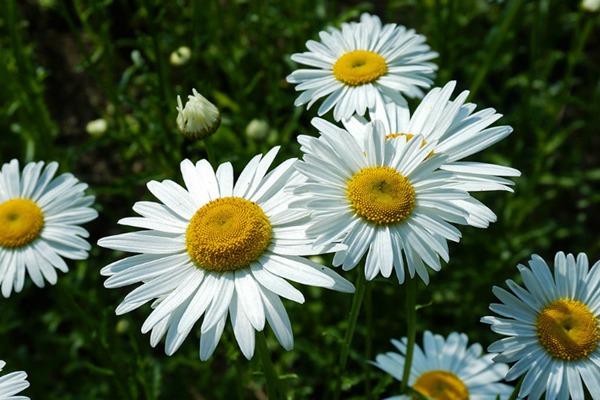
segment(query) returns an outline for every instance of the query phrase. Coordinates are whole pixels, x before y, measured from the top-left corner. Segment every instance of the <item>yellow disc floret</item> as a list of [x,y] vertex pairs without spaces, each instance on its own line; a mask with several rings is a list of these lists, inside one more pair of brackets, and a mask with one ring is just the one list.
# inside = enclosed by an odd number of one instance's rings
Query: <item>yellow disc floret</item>
[[199,268],[219,272],[232,271],[245,268],[262,255],[271,241],[271,226],[268,218],[260,207],[247,199],[236,197],[225,197],[213,200],[200,208],[191,219],[186,232],[186,245],[187,251],[193,261]]
[[347,196],[356,214],[370,222],[376,225],[384,225],[398,223],[406,220],[416,205],[415,192],[409,180],[394,169],[387,166],[366,167],[356,173],[347,183]]
[[467,386],[454,374],[448,371],[438,370],[433,370],[424,373],[418,378],[413,386],[413,389],[428,397],[437,400],[468,400],[469,394]]
[[595,350],[600,339],[598,323],[598,319],[586,305],[577,300],[559,299],[545,307],[539,314],[536,322],[537,332],[540,342],[549,354],[556,358],[564,360],[578,360],[582,359]]
[[387,64],[384,58],[378,54],[374,52],[362,50],[356,50],[344,54],[337,60],[333,66],[333,74],[338,81],[351,86],[358,86],[373,82],[387,73]]
[[0,204],[0,247],[11,248],[17,248],[22,247],[30,243],[37,238],[38,238],[44,225],[44,215],[40,207],[33,201],[29,199],[15,198]]

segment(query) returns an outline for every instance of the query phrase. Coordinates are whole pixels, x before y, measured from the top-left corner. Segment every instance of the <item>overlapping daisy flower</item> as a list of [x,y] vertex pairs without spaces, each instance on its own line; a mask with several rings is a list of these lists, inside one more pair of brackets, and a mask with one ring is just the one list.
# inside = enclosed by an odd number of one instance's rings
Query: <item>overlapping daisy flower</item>
[[[429,398],[439,400],[451,399],[456,400],[484,400],[507,399],[513,391],[512,387],[501,382],[504,378],[509,368],[506,364],[492,362],[493,354],[482,354],[482,345],[475,343],[468,346],[468,338],[466,334],[453,332],[446,339],[442,336],[425,331],[423,337],[423,350],[416,344],[414,351],[408,383],[412,390],[416,391]],[[398,380],[402,380],[408,339],[404,338],[400,341],[393,339],[392,343],[399,352],[390,352],[376,356],[376,361],[372,363]],[[408,395],[389,396],[388,400],[410,400],[416,397]]]
[[600,307],[600,261],[589,268],[587,256],[581,252],[577,257],[560,252],[555,255],[553,273],[542,258],[534,254],[529,262],[529,267],[517,265],[525,287],[510,280],[505,281],[513,293],[499,287],[494,287],[493,292],[502,303],[491,304],[490,309],[500,316],[487,316],[482,318],[482,322],[490,324],[493,331],[508,337],[493,343],[487,350],[500,353],[493,359],[500,362],[515,363],[507,373],[506,380],[513,380],[524,375],[519,393],[519,398],[539,399],[546,392],[545,399],[584,399],[584,385],[591,399],[600,399],[600,336],[599,329]]
[[291,55],[292,60],[313,68],[296,70],[287,77],[287,81],[296,85],[296,91],[303,91],[295,102],[296,107],[308,103],[308,108],[321,98],[326,97],[317,111],[320,116],[332,109],[335,121],[350,117],[353,113],[364,114],[366,109],[375,105],[376,98],[382,97],[400,104],[407,104],[403,96],[413,97],[422,96],[422,90],[430,87],[437,66],[429,61],[437,56],[425,42],[425,37],[396,24],[387,24],[383,26],[379,17],[366,14],[362,14],[359,22],[342,23],[341,29],[330,28],[328,32],[323,31],[319,33],[322,42],[310,40],[305,45],[310,51]]
[[194,164],[186,159],[180,165],[186,189],[171,180],[148,182],[148,188],[162,203],[139,201],[132,207],[141,217],[124,218],[119,223],[145,230],[109,236],[100,240],[99,245],[112,249],[140,253],[105,266],[100,273],[109,277],[104,284],[109,289],[137,283],[143,283],[127,295],[116,311],[118,315],[131,311],[152,300],[154,309],[141,327],[144,333],[151,330],[151,345],[155,346],[166,334],[166,353],[170,355],[177,350],[199,319],[203,317],[200,329],[200,359],[209,359],[218,343],[229,315],[240,350],[249,359],[253,356],[255,345],[255,331],[262,331],[267,320],[282,346],[289,350],[293,345],[291,324],[280,297],[303,304],[305,298],[289,281],[353,293],[354,286],[332,270],[302,257],[332,250],[326,246],[314,247],[304,231],[309,220],[309,211],[298,209],[290,210],[287,205],[294,200],[291,189],[304,178],[294,170],[296,159],[289,159],[267,173],[278,151],[275,147],[263,157],[257,155],[246,166],[235,183],[232,164],[222,163],[215,172],[206,159]]
[[441,268],[440,257],[448,262],[449,257],[447,240],[458,242],[462,234],[453,224],[469,224],[468,218],[486,218],[476,210],[466,207],[458,199],[468,204],[470,194],[455,185],[454,172],[440,170],[448,156],[431,153],[437,144],[432,140],[423,145],[423,137],[419,135],[412,139],[387,140],[382,123],[376,121],[366,126],[363,144],[356,141],[347,131],[330,124],[321,126],[321,137],[299,136],[305,156],[296,168],[308,178],[295,190],[299,198],[292,206],[311,210],[313,219],[308,224],[307,233],[315,238],[315,245],[322,246],[339,243],[347,247],[335,252],[333,264],[347,270],[354,268],[366,253],[365,276],[369,281],[380,273],[385,277],[390,277],[393,268],[400,283],[405,281],[405,267],[411,278],[416,274],[427,284],[429,280],[428,267],[436,271]]
[[[0,400],[29,400],[29,397],[23,396],[14,396],[30,386],[29,382],[27,380],[27,374],[22,371],[16,371],[18,372],[13,372],[0,377]],[[4,361],[0,360],[0,373],[6,364]]]
[[[520,177],[520,171],[509,167],[473,161],[460,161],[479,152],[507,137],[512,132],[512,128],[506,125],[489,127],[503,116],[491,108],[475,111],[477,105],[465,102],[469,92],[465,90],[457,96],[455,100],[450,100],[457,82],[451,81],[441,88],[435,88],[428,92],[411,116],[408,109],[392,103],[379,103],[370,111],[368,119],[357,115],[343,121],[344,126],[361,144],[367,131],[364,127],[372,121],[381,121],[384,126],[384,134],[390,139],[397,137],[411,138],[416,134],[422,135],[425,142],[435,141],[436,145],[432,151],[446,155],[449,159],[439,168],[454,172],[457,186],[468,191],[482,191],[501,190],[512,191],[513,182],[504,177]],[[465,208],[477,210],[469,220],[470,225],[484,228],[497,219],[495,215],[488,207],[472,197],[466,200],[458,200]],[[329,123],[323,120],[317,120],[316,126],[319,128]]]
[[26,273],[38,287],[44,287],[46,281],[54,285],[57,280],[56,269],[67,273],[68,267],[63,258],[78,260],[86,259],[91,246],[86,240],[89,235],[87,231],[79,225],[95,219],[99,214],[91,206],[95,197],[83,195],[88,184],[79,182],[72,174],[67,173],[54,177],[58,167],[57,162],[51,162],[44,169],[44,162],[30,162],[20,172],[18,160],[14,159],[3,165],[0,174],[0,279],[2,295],[8,298],[12,291],[20,292],[24,286]]

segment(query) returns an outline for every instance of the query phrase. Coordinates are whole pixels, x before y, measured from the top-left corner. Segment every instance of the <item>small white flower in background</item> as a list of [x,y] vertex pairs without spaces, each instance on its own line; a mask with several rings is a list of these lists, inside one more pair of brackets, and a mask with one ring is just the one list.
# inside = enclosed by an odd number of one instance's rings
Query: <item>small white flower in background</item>
[[189,47],[185,46],[181,46],[176,50],[171,53],[169,59],[171,64],[175,66],[182,66],[189,62],[191,55],[191,51]]
[[[466,191],[482,191],[503,190],[512,192],[513,182],[502,177],[519,177],[521,172],[512,168],[493,164],[461,160],[479,152],[507,137],[513,131],[511,127],[506,125],[489,127],[503,116],[491,108],[475,111],[477,105],[465,102],[469,92],[464,90],[455,100],[449,100],[457,82],[451,81],[441,88],[434,88],[425,96],[412,115],[407,108],[391,103],[379,103],[369,114],[369,119],[356,115],[343,121],[344,127],[360,143],[364,143],[364,137],[369,130],[365,127],[372,121],[381,121],[384,127],[383,133],[389,138],[411,138],[415,135],[422,135],[425,143],[431,141],[437,142],[432,153],[446,155],[449,159],[439,168],[455,172],[455,185]],[[490,222],[496,221],[496,215],[487,207],[475,198],[456,200],[466,208],[475,210],[468,219],[470,225],[482,228],[488,227]],[[318,120],[317,127],[331,124],[323,120]]]
[[367,14],[362,14],[359,22],[342,23],[341,29],[330,28],[328,32],[323,31],[319,33],[322,42],[310,40],[305,44],[310,51],[291,55],[292,61],[315,68],[296,70],[287,77],[287,81],[298,85],[295,90],[304,92],[293,103],[298,106],[308,103],[307,109],[322,97],[327,97],[317,111],[319,115],[323,115],[333,108],[333,116],[336,121],[350,117],[354,112],[364,116],[367,108],[373,107],[377,98],[382,96],[401,105],[406,105],[405,97],[422,97],[422,90],[430,87],[437,66],[428,61],[438,56],[425,42],[425,37],[396,24],[383,25],[378,17]]
[[217,130],[221,122],[221,117],[219,111],[216,106],[209,101],[193,88],[193,95],[189,95],[184,108],[180,96],[177,97],[178,107],[177,106],[178,115],[176,121],[179,130],[183,135],[188,137],[202,139],[211,135]]
[[269,131],[269,125],[267,121],[260,119],[253,119],[247,126],[245,132],[247,137],[258,141],[266,139],[268,135]]
[[[26,378],[27,378],[27,374],[22,371],[16,371],[18,372],[13,372],[0,377],[0,400],[29,400],[29,397],[23,396],[14,396],[18,393],[29,387],[30,385]],[[4,361],[0,360],[0,373],[6,364]]]
[[10,163],[4,164],[0,172],[0,276],[1,290],[4,297],[9,297],[12,291],[20,292],[24,286],[26,272],[37,287],[44,287],[45,280],[54,285],[57,280],[56,268],[66,273],[69,269],[63,258],[78,260],[86,259],[91,246],[85,239],[89,236],[88,232],[78,225],[94,220],[99,215],[91,206],[94,201],[94,196],[83,196],[88,184],[79,182],[71,173],[65,173],[53,179],[59,165],[55,162],[50,162],[43,170],[44,162],[29,162],[20,174],[18,161],[14,158]]
[[329,268],[302,257],[336,250],[328,247],[315,247],[305,233],[309,210],[290,210],[289,205],[295,198],[289,191],[304,178],[294,170],[296,159],[287,160],[268,173],[267,172],[278,151],[276,147],[264,156],[258,155],[250,161],[235,183],[233,169],[230,163],[221,164],[215,172],[206,159],[194,164],[186,159],[180,165],[186,189],[172,181],[149,181],[148,188],[162,203],[142,201],[132,207],[141,216],[122,219],[119,223],[145,229],[141,231],[111,236],[99,240],[99,245],[110,249],[140,253],[103,267],[101,274],[109,277],[104,284],[109,289],[137,283],[143,284],[130,293],[117,308],[117,315],[129,312],[154,299],[153,310],[142,326],[142,332],[151,331],[151,346],[155,345],[166,335],[165,351],[169,356],[177,350],[199,319],[203,318],[200,329],[200,358],[206,361],[216,349],[229,315],[235,337],[244,356],[249,359],[254,355],[255,331],[262,331],[267,320],[280,344],[288,350],[294,346],[291,324],[280,297],[303,303],[305,298],[289,281],[353,293],[353,285]]
[[448,160],[444,154],[431,154],[437,143],[433,140],[423,144],[423,136],[418,135],[411,139],[403,137],[387,140],[382,122],[376,121],[367,125],[364,142],[360,143],[346,131],[331,124],[320,124],[323,120],[316,118],[312,120],[321,131],[321,137],[299,136],[298,140],[305,155],[296,167],[308,179],[300,184],[295,192],[299,198],[292,206],[310,210],[312,218],[308,223],[307,234],[313,237],[317,246],[339,243],[346,247],[335,252],[333,266],[342,266],[344,271],[353,269],[366,254],[364,277],[370,281],[380,273],[387,278],[395,270],[399,283],[405,282],[406,270],[411,278],[416,274],[428,285],[429,280],[428,267],[436,271],[441,269],[440,257],[447,262],[449,258],[447,239],[458,243],[462,233],[451,224],[470,225],[469,218],[478,219],[485,218],[478,209],[469,208],[470,194],[456,185],[453,172],[438,169]]
[[582,0],[581,5],[582,9],[583,9],[590,12],[595,12],[599,10],[600,10],[600,0]]
[[582,252],[576,258],[571,254],[566,255],[559,251],[554,257],[554,274],[542,258],[534,254],[529,262],[529,267],[518,265],[524,287],[508,279],[506,283],[513,293],[499,287],[494,287],[493,292],[502,303],[492,303],[489,309],[501,316],[484,316],[481,321],[491,325],[491,331],[507,336],[489,346],[488,351],[501,353],[493,359],[500,362],[515,362],[505,377],[510,381],[524,375],[518,397],[537,400],[545,393],[545,399],[584,399],[584,384],[592,399],[600,400],[600,260],[589,269],[588,257]]
[[86,124],[86,132],[92,136],[96,137],[101,136],[106,132],[107,128],[107,122],[105,119],[101,118],[100,119],[96,119],[91,121]]
[[[453,332],[446,339],[440,335],[425,331],[423,337],[423,350],[415,344],[414,352],[408,384],[412,389],[431,399],[476,400],[486,400],[507,399],[513,391],[512,387],[501,382],[504,378],[509,367],[505,364],[492,362],[493,354],[482,354],[482,345],[475,343],[467,347],[468,339],[466,334]],[[400,353],[390,352],[376,356],[376,362],[371,362],[398,380],[402,380],[407,346],[407,341],[405,337],[400,341],[393,339],[392,343]],[[400,395],[387,398],[397,400],[410,400],[416,397],[408,395]]]

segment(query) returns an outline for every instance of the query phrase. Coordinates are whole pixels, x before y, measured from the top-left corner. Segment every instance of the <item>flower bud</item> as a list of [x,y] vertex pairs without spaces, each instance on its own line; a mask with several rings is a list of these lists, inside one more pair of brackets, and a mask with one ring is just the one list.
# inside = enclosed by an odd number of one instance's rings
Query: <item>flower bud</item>
[[88,134],[95,137],[101,136],[106,132],[107,128],[107,122],[105,119],[99,118],[101,119],[96,119],[91,121],[86,124],[86,128],[85,128]]
[[264,140],[268,136],[269,130],[269,124],[265,120],[259,119],[253,119],[247,126],[245,132],[247,137],[257,141]]
[[188,96],[188,100],[184,108],[180,96],[177,97],[178,107],[178,115],[176,120],[179,131],[186,137],[202,139],[211,135],[218,129],[221,121],[221,117],[219,111],[214,104],[209,101],[193,88],[193,95]]
[[170,54],[170,63],[175,66],[182,66],[184,65],[190,60],[191,56],[191,51],[189,47],[185,46],[181,46]]

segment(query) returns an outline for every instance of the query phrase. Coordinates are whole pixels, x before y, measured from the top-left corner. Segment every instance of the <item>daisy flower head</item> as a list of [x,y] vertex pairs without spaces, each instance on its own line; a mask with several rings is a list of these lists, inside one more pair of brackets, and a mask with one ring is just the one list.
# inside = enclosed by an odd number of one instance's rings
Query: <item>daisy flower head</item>
[[[362,143],[366,131],[365,126],[372,121],[381,121],[384,127],[383,133],[389,137],[401,137],[410,139],[415,135],[422,135],[425,142],[436,141],[433,153],[440,153],[447,156],[447,161],[439,168],[455,172],[455,184],[466,191],[483,191],[502,190],[512,192],[513,182],[505,178],[521,176],[519,171],[509,167],[493,164],[461,160],[479,152],[507,137],[513,131],[510,126],[490,126],[503,116],[491,108],[475,111],[477,105],[465,102],[469,92],[464,91],[451,101],[451,97],[457,82],[451,81],[441,88],[435,88],[428,92],[411,116],[408,109],[389,102],[385,103],[380,102],[370,111],[368,119],[357,115],[343,121],[344,127]],[[459,201],[466,207],[478,210],[478,214],[486,217],[481,220],[471,218],[469,222],[475,226],[484,228],[496,220],[496,216],[490,209],[474,198]]]
[[[446,338],[425,330],[423,337],[423,350],[415,344],[408,384],[413,390],[431,399],[438,400],[484,400],[507,399],[513,391],[512,387],[501,382],[508,371],[508,365],[500,363],[493,363],[493,354],[483,354],[481,345],[477,343],[468,346],[468,338],[466,334],[453,332]],[[372,363],[398,380],[402,380],[408,340],[404,337],[401,341],[393,339],[392,343],[399,352],[390,352],[376,356],[376,362]],[[416,398],[408,395],[401,395],[388,398],[398,400],[408,400]]]
[[46,281],[53,285],[57,280],[56,269],[66,273],[69,269],[63,258],[78,260],[86,259],[91,246],[86,240],[89,235],[87,231],[78,225],[94,220],[99,215],[91,206],[95,197],[83,195],[88,184],[79,182],[72,174],[66,173],[54,178],[59,165],[55,162],[50,162],[44,169],[44,162],[33,162],[26,164],[21,173],[18,160],[14,159],[1,167],[0,174],[0,280],[2,295],[8,298],[12,291],[20,292],[24,285],[26,272],[37,287],[44,287]]
[[383,132],[383,125],[376,121],[367,126],[364,143],[357,142],[347,131],[330,124],[321,124],[321,137],[299,136],[299,141],[305,154],[297,169],[308,178],[296,189],[299,199],[293,205],[313,211],[307,233],[312,236],[317,246],[339,243],[346,247],[335,252],[333,264],[347,270],[354,268],[366,253],[365,278],[371,280],[380,273],[388,278],[394,268],[400,284],[405,280],[405,264],[411,278],[417,273],[425,283],[430,282],[427,267],[437,271],[441,268],[440,257],[447,262],[449,258],[447,240],[458,242],[462,234],[451,223],[468,224],[469,213],[458,200],[467,200],[471,195],[454,185],[452,172],[439,169],[447,157],[431,153],[436,143],[432,141],[423,144],[423,137],[419,135],[411,140],[388,140]]
[[[23,396],[14,396],[18,393],[31,386],[27,380],[27,374],[22,371],[16,371],[18,372],[13,372],[0,377],[0,400],[29,400],[29,397]],[[4,361],[0,360],[0,373],[6,364]]]
[[425,42],[425,36],[416,34],[414,30],[393,24],[382,25],[380,18],[365,13],[361,15],[360,22],[343,23],[340,29],[330,28],[328,32],[323,31],[319,33],[321,42],[310,40],[306,43],[309,52],[293,54],[291,59],[297,63],[306,65],[313,68],[296,70],[287,77],[288,83],[297,84],[296,91],[303,91],[295,102],[296,107],[308,103],[307,109],[322,97],[327,97],[317,111],[320,116],[332,109],[335,121],[350,117],[353,113],[364,114],[367,108],[374,106],[377,97],[383,96],[399,104],[407,104],[403,96],[418,97],[422,96],[421,88],[429,89],[437,66],[428,61],[438,56]]
[[142,326],[143,334],[151,330],[151,345],[155,346],[166,335],[165,351],[169,356],[177,350],[199,319],[203,317],[200,329],[200,359],[207,360],[218,344],[228,316],[231,321],[235,337],[243,354],[249,359],[254,355],[255,331],[262,331],[267,320],[283,348],[290,350],[293,345],[291,324],[280,297],[303,303],[305,298],[289,281],[353,293],[353,285],[330,269],[302,257],[328,251],[325,245],[315,249],[305,233],[305,225],[309,218],[308,210],[288,210],[288,205],[294,198],[288,190],[304,178],[294,170],[296,159],[289,159],[267,173],[278,151],[275,147],[263,157],[257,155],[246,166],[235,183],[232,164],[222,163],[215,172],[206,159],[194,164],[186,159],[180,165],[185,188],[170,180],[148,182],[148,188],[161,202],[137,202],[132,209],[142,216],[121,219],[119,223],[145,230],[105,237],[98,242],[100,246],[139,254],[115,262],[103,268],[101,274],[109,277],[104,284],[109,289],[137,283],[143,283],[131,292],[116,309],[117,314],[124,314],[154,299],[153,310]]
[[492,331],[507,336],[489,346],[488,351],[500,353],[494,360],[514,364],[507,373],[506,380],[512,380],[524,375],[518,396],[535,400],[540,398],[545,391],[545,399],[584,399],[584,385],[592,399],[600,399],[600,336],[599,329],[600,307],[600,261],[595,263],[590,270],[587,256],[582,252],[576,258],[571,254],[566,255],[559,251],[555,256],[553,273],[542,258],[534,254],[529,262],[529,267],[517,265],[525,287],[510,280],[505,281],[513,293],[498,287],[493,287],[493,292],[502,303],[491,304],[489,309],[501,316],[487,316],[482,318],[482,322],[490,324]]

